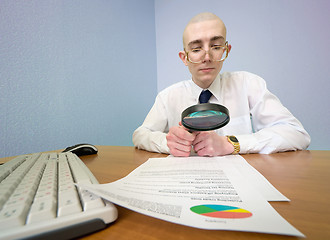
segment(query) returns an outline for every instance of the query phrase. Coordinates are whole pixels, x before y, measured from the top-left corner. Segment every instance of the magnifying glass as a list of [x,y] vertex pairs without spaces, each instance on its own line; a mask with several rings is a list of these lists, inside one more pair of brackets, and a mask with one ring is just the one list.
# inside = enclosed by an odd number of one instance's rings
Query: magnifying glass
[[181,121],[184,127],[191,131],[209,131],[217,129],[222,127],[228,124],[230,120],[229,113],[228,109],[222,105],[209,103],[200,104],[194,105],[186,109],[182,112]]

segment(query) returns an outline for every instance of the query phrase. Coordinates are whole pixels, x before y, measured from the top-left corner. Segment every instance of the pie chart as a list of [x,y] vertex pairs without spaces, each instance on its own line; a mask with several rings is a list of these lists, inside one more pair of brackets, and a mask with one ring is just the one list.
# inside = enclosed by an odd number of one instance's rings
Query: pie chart
[[253,214],[249,211],[238,207],[223,205],[198,205],[190,208],[191,211],[197,214],[209,217],[217,218],[238,219],[251,217]]

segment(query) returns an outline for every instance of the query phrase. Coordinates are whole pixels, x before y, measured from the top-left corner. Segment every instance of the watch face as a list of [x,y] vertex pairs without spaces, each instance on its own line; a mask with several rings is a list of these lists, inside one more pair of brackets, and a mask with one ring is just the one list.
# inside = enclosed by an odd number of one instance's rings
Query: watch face
[[237,138],[234,136],[229,136],[229,139],[234,142],[238,142]]

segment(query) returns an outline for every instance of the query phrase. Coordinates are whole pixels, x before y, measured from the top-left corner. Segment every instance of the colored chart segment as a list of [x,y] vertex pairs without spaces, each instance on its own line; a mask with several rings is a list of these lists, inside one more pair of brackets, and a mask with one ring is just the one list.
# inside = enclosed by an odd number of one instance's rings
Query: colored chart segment
[[225,218],[234,219],[247,218],[252,216],[252,213],[247,210],[238,207],[223,205],[199,205],[190,208],[191,211],[197,214],[209,217],[218,218]]

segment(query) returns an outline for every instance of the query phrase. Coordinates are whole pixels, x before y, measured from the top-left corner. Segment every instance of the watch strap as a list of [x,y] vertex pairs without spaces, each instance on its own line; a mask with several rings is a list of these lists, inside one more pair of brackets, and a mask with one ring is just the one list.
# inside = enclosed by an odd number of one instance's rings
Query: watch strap
[[231,135],[232,136],[227,136],[227,140],[234,146],[234,151],[230,154],[238,154],[240,151],[240,146],[239,142],[236,137]]

